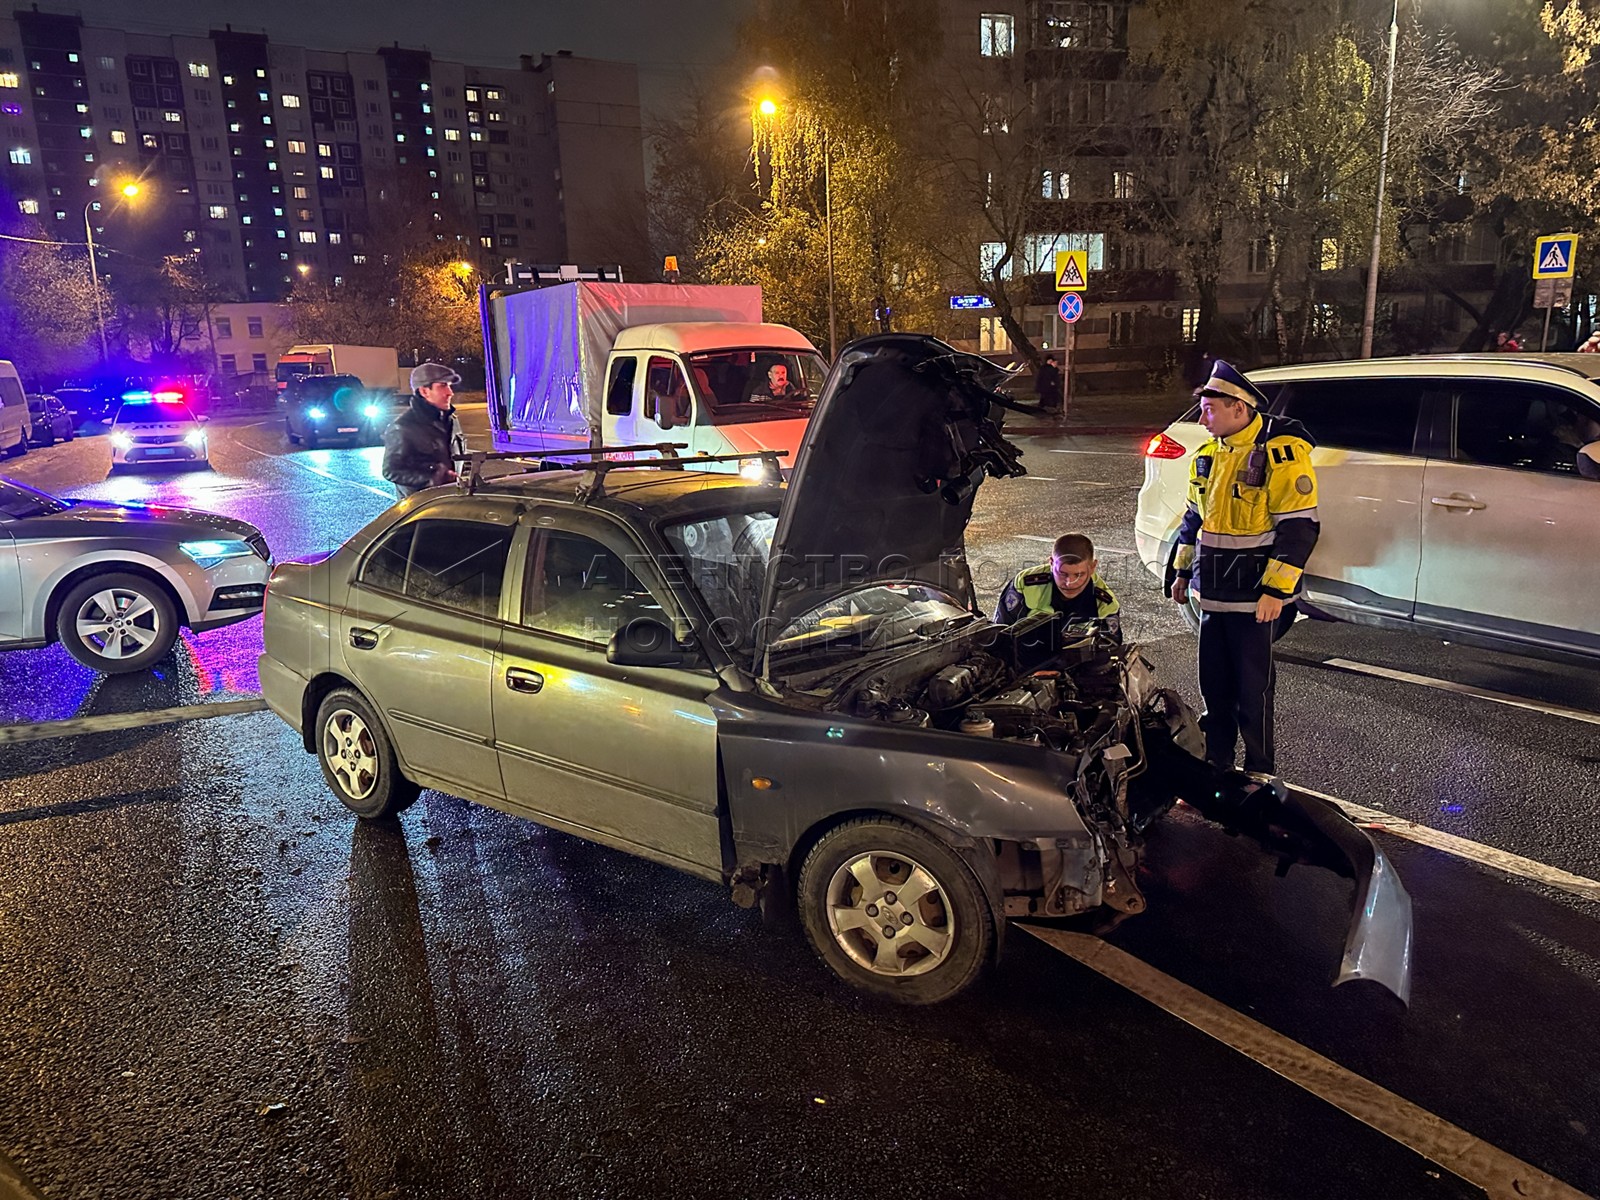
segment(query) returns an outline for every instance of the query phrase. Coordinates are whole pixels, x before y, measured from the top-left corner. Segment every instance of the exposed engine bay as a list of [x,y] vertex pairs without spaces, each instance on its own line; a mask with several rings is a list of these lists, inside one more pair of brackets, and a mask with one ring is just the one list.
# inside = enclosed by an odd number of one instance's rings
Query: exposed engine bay
[[1288,789],[1280,780],[1221,770],[1206,762],[1197,717],[1177,693],[1159,687],[1140,649],[1065,628],[1059,616],[1039,615],[1007,627],[978,620],[899,653],[791,664],[787,700],[903,729],[922,729],[993,740],[996,758],[1040,756],[1051,760],[1052,776],[1072,799],[1086,827],[1084,836],[996,844],[1008,916],[1063,917],[1101,908],[1129,916],[1147,907],[1137,879],[1146,829],[1181,800],[1230,833],[1248,836],[1278,860],[1279,875],[1298,863],[1321,867],[1357,881],[1357,903],[1339,981],[1373,977],[1405,1000],[1409,991],[1409,901],[1401,890],[1394,906],[1405,911],[1405,928],[1375,927],[1365,893],[1381,889],[1389,900],[1399,884],[1369,838],[1327,801]]

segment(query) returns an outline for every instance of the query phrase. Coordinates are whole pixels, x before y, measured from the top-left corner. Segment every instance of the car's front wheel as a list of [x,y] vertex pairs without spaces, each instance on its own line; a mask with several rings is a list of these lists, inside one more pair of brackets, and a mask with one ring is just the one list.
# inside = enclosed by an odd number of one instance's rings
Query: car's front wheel
[[162,587],[146,577],[132,574],[115,573],[91,577],[76,585],[64,598],[57,613],[56,630],[60,642],[77,661],[104,674],[122,674],[144,670],[170,652],[178,634],[178,619],[173,602]]
[[920,829],[894,818],[858,818],[828,832],[807,855],[799,875],[797,894],[803,924],[815,951],[836,974],[864,991],[908,1004],[932,1004],[948,999],[975,982],[989,963],[994,934],[992,910],[973,871],[950,846]]
[[420,787],[401,773],[396,755],[384,727],[366,699],[352,688],[337,688],[321,700],[315,720],[317,756],[330,788],[349,809],[364,819],[374,820],[402,812],[420,796]]

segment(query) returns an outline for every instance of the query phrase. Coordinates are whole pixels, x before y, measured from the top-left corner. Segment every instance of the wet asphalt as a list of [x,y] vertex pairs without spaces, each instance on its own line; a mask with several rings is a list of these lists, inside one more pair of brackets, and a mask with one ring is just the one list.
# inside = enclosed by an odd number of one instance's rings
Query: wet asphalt
[[[936,1010],[905,1010],[865,1000],[826,975],[794,928],[769,928],[714,886],[435,792],[388,824],[358,824],[329,796],[315,762],[273,715],[264,712],[0,746],[0,1149],[30,1194],[55,1197],[858,1196],[867,1189],[928,1196],[1456,1197],[1478,1190],[1013,927],[999,969],[972,993]],[[1416,971],[1411,1011],[1366,983],[1331,990],[1347,918],[1348,884],[1299,867],[1282,879],[1249,847],[1181,813],[1154,834],[1143,880],[1151,911],[1106,934],[1116,946],[1580,1189],[1600,1193],[1600,930],[1595,903],[1382,835],[1416,905]],[[1285,641],[1278,702],[1281,768],[1290,780],[1589,877],[1599,877],[1597,726],[1317,665],[1334,656],[1600,712],[1594,672],[1496,656],[1415,636],[1301,622]],[[287,451],[270,415],[213,425],[214,472],[106,477],[104,440],[84,439],[6,465],[7,475],[66,494],[190,504],[254,520],[282,558],[329,549],[388,504],[374,450]],[[1138,437],[1113,435],[1025,439],[1032,479],[986,486],[968,543],[986,597],[1070,524],[1092,535],[1127,618],[1163,677],[1195,699],[1192,639],[1131,555]],[[253,696],[258,621],[183,640],[158,673],[99,681],[57,649],[0,654],[0,726]]]

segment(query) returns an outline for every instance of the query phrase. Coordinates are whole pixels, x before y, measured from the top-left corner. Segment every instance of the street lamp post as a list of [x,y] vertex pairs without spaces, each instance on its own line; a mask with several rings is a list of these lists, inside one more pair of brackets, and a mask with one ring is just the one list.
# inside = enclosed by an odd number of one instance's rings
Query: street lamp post
[[[108,359],[108,353],[97,265],[93,226],[90,214],[97,201],[91,199],[84,207],[84,222],[94,296],[102,363]],[[118,189],[123,197],[131,199],[139,195],[141,190],[139,184],[129,182]]]
[[[831,139],[825,125],[821,129],[824,157],[824,168],[825,236],[827,264],[829,337],[829,356],[830,362],[837,358],[837,327],[836,318],[834,253],[831,216]],[[778,113],[778,102],[771,97],[764,97],[757,103],[757,110],[760,115],[770,118]],[[759,161],[757,167],[757,184],[759,189]]]
[[1388,149],[1390,138],[1398,29],[1398,0],[1394,0],[1388,38],[1388,60],[1375,208],[1375,221],[1363,319],[1360,356],[1365,359],[1372,357],[1376,310]]

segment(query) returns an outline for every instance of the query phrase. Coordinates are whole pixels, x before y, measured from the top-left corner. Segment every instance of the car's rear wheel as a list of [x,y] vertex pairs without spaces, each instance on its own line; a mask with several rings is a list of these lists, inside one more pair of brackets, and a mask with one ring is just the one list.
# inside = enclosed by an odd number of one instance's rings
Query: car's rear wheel
[[64,598],[57,613],[56,630],[60,642],[78,662],[106,674],[133,673],[147,668],[170,652],[179,631],[175,607],[163,588],[148,578],[132,574],[115,573],[91,577],[72,588]]
[[952,997],[976,981],[989,963],[994,934],[994,917],[975,874],[956,852],[932,835],[902,821],[887,817],[855,819],[828,832],[807,855],[796,886],[802,921],[815,951],[836,974],[857,988],[904,1004],[933,1004]]
[[353,688],[339,688],[328,694],[319,705],[315,721],[317,756],[330,788],[349,809],[364,819],[374,820],[399,813],[416,801],[421,792],[419,786],[402,774],[388,734],[367,700]]

